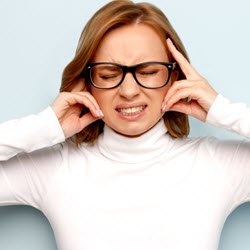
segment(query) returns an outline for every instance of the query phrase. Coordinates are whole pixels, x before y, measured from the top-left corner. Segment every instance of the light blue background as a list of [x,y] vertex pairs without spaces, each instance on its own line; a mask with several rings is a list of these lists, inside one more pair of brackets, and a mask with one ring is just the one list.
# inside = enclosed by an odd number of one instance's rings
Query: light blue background
[[[62,71],[73,56],[81,30],[86,22],[98,8],[109,1],[59,0],[21,0],[0,0],[0,98],[0,122],[40,111],[52,102],[58,93]],[[242,101],[250,104],[249,60],[250,56],[250,17],[249,13],[250,3],[246,0],[212,0],[206,1],[194,0],[184,1],[186,0],[158,1],[150,1],[160,7],[168,17],[184,42],[191,59],[192,63],[201,74],[206,77],[216,90],[233,101]],[[0,208],[0,250],[52,250],[56,249],[53,233],[47,220],[40,212],[32,208],[23,206]],[[220,250],[236,250],[250,249],[250,204],[244,204],[233,212],[226,222],[222,234],[220,245]],[[214,135],[221,138],[241,138],[220,129],[216,129],[191,119],[192,130],[191,135],[195,136]]]

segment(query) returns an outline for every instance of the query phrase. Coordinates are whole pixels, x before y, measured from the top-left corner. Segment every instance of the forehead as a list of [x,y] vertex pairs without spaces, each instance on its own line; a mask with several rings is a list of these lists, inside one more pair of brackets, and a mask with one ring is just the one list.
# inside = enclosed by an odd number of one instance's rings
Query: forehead
[[149,26],[142,24],[134,24],[132,25],[126,25],[110,31],[106,34],[101,42],[98,47],[94,57],[94,62],[113,62],[128,65],[130,65],[148,61],[168,61],[168,57],[166,51],[166,45],[162,41],[159,35],[154,29]]

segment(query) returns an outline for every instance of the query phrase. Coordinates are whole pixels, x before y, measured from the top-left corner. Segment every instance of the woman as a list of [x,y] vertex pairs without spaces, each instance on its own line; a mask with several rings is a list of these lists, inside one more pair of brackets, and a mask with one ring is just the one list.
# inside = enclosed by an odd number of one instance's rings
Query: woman
[[41,210],[51,223],[59,249],[127,249],[217,249],[220,233],[227,216],[238,205],[250,199],[250,167],[249,142],[230,141],[226,142],[211,138],[186,139],[189,131],[187,114],[207,123],[235,131],[247,137],[250,135],[250,110],[243,104],[233,104],[215,91],[203,77],[189,64],[186,52],[178,36],[162,12],[154,6],[144,3],[135,4],[129,1],[112,1],[97,12],[88,23],[82,33],[75,57],[66,68],[63,74],[61,93],[49,108],[38,114],[3,123],[0,128],[0,201],[0,205],[28,204]]

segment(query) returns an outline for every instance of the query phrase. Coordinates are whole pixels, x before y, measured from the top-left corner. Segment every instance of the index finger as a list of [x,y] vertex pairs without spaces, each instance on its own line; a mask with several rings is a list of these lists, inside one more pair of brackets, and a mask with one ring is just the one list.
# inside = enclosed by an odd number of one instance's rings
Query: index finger
[[172,42],[170,38],[167,39],[167,44],[170,52],[173,56],[180,67],[182,71],[188,80],[189,79],[195,79],[200,78],[200,77],[199,73],[195,70],[185,57],[178,51]]

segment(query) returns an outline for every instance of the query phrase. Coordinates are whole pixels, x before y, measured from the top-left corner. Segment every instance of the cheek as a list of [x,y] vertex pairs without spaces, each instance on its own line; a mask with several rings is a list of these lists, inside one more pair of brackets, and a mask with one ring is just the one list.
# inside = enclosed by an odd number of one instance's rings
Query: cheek
[[163,89],[161,89],[156,93],[155,94],[153,98],[154,102],[154,103],[158,104],[163,102],[162,101],[164,100],[164,98],[166,95],[169,89],[169,86],[164,87]]
[[101,110],[102,110],[102,104],[101,93],[100,95],[99,91],[95,91],[92,87],[90,90],[91,91],[89,91],[94,98]]
[[112,102],[114,98],[112,97],[112,93],[108,92],[111,90],[103,90],[92,88],[91,91],[92,95],[95,99],[99,106],[100,106],[101,110],[104,110],[108,108],[112,105]]

